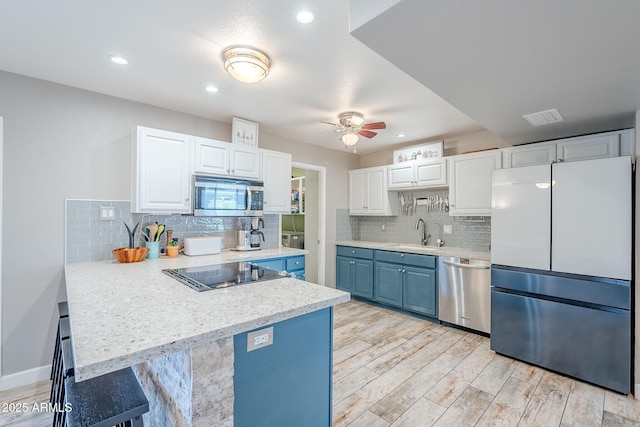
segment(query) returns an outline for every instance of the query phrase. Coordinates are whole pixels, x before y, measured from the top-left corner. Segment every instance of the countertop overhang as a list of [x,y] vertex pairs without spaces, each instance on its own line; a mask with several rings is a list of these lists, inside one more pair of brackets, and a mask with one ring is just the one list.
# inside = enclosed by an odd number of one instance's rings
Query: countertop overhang
[[249,252],[224,251],[217,255],[193,257],[159,258],[138,263],[122,264],[114,261],[65,264],[65,275],[75,361],[75,377],[80,381],[140,363],[167,354],[210,343],[220,339],[348,301],[351,294],[339,290],[291,278],[285,278],[204,292],[197,292],[162,273],[161,269],[202,266],[231,262],[304,255],[308,251],[288,248],[280,248]]

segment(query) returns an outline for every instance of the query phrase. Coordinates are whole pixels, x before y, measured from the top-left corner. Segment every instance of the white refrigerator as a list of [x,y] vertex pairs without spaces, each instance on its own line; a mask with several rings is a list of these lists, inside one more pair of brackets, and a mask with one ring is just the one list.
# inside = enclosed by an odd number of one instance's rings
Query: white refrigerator
[[632,247],[633,241],[632,212],[632,165],[630,156],[496,170],[492,177],[491,282],[491,348],[497,352],[624,393],[630,393],[632,383],[631,358]]

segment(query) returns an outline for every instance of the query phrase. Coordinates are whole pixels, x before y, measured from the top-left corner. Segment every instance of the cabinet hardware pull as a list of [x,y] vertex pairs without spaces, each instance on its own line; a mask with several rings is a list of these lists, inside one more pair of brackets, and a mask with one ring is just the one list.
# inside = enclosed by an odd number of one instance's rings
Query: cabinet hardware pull
[[400,268],[397,269],[399,270],[397,271],[402,272],[402,269]]

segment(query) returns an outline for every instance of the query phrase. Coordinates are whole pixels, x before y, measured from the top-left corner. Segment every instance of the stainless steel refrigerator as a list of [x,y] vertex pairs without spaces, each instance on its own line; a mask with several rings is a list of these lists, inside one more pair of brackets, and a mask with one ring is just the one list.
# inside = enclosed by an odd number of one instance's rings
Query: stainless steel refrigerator
[[612,158],[495,170],[492,177],[492,197],[491,348],[497,352],[624,393],[630,393],[632,381],[631,355],[632,343],[632,165],[630,157]]

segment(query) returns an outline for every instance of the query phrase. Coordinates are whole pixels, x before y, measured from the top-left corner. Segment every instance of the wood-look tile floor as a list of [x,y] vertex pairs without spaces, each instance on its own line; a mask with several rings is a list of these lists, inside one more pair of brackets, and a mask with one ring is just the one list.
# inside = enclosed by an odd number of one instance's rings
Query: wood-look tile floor
[[536,427],[567,426],[640,426],[640,400],[562,376],[497,354],[490,349],[489,338],[358,301],[337,305],[334,310],[333,427],[363,427],[484,426],[532,426]]
[[[355,427],[492,426],[523,426],[544,427],[593,426],[640,427],[640,400],[612,392],[498,355],[489,349],[488,338],[362,302],[352,301],[335,307],[334,316],[333,425]],[[15,403],[33,404],[48,401],[50,382],[45,381],[0,393],[0,405]],[[45,427],[51,425],[52,414],[33,412],[2,412],[0,407],[0,426],[21,427]]]

